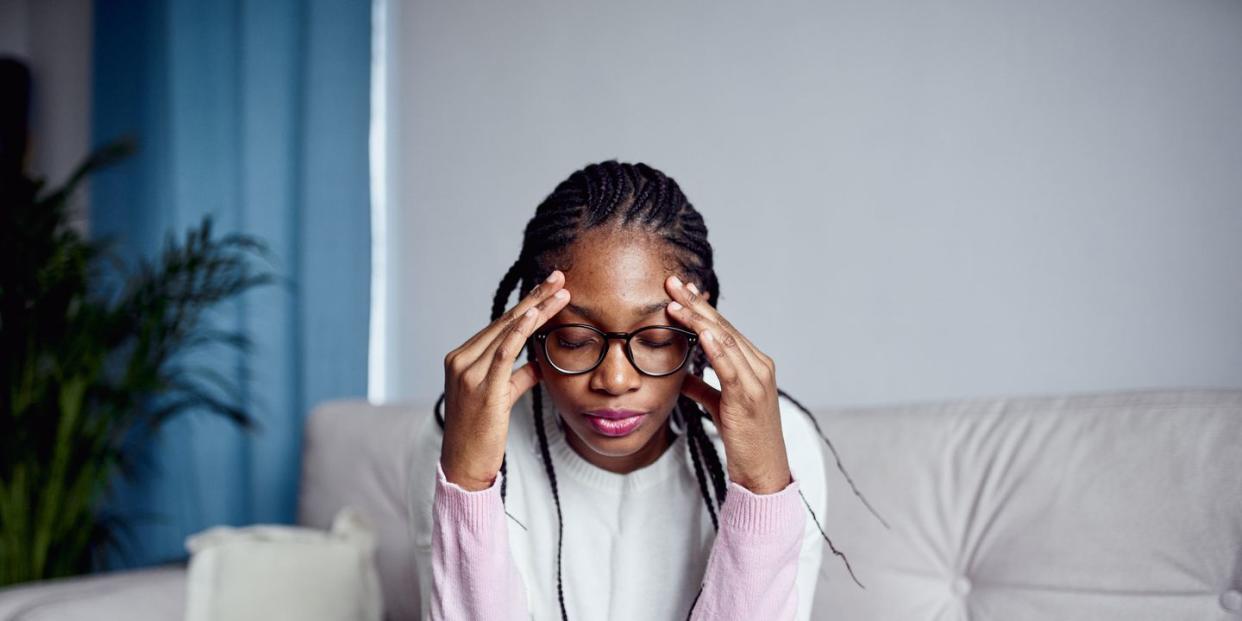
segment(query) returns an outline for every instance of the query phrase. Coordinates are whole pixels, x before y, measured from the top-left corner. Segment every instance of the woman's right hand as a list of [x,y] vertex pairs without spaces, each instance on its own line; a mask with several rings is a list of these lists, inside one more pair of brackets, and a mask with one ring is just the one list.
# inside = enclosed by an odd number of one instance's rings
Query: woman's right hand
[[527,340],[536,329],[558,313],[569,301],[569,292],[563,288],[564,274],[555,269],[547,280],[537,286],[522,300],[460,346],[447,354],[444,360],[445,371],[444,434],[440,461],[446,479],[470,491],[484,490],[494,484],[504,457],[511,409],[516,400],[540,380],[539,365],[529,362],[515,371],[512,366]]

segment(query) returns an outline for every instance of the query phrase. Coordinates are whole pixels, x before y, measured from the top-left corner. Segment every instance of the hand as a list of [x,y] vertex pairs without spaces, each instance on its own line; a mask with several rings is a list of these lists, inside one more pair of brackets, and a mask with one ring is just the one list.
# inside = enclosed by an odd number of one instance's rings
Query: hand
[[524,344],[533,332],[561,310],[569,301],[569,292],[563,288],[564,274],[554,269],[548,280],[536,286],[526,297],[445,357],[445,418],[441,465],[447,480],[471,491],[486,489],[494,483],[504,458],[511,409],[516,400],[540,380],[538,364],[528,363],[514,371],[513,365]]
[[698,293],[692,282],[687,287],[675,276],[670,276],[664,283],[674,301],[667,306],[671,315],[699,335],[701,344],[720,381],[721,390],[717,390],[695,375],[686,375],[681,392],[703,405],[712,417],[724,443],[729,479],[756,494],[767,494],[781,491],[793,481],[782,432],[774,361],[760,351]]

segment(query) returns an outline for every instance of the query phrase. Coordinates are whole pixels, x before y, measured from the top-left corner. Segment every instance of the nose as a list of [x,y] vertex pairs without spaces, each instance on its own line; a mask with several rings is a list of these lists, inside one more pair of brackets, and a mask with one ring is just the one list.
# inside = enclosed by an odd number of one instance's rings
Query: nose
[[590,387],[595,390],[599,390],[614,394],[622,394],[629,391],[636,390],[640,387],[641,375],[634,367],[626,356],[624,348],[624,340],[609,341],[604,360],[592,373]]

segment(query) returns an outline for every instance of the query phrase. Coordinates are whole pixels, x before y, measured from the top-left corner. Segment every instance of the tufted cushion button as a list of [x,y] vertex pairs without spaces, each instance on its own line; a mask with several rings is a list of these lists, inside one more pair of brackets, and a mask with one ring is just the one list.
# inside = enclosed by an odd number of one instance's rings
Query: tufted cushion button
[[971,583],[969,579],[963,576],[959,576],[953,580],[951,588],[953,592],[956,596],[963,597],[969,593],[971,589]]
[[1225,610],[1234,613],[1242,613],[1242,591],[1235,589],[1229,589],[1220,595],[1220,604]]

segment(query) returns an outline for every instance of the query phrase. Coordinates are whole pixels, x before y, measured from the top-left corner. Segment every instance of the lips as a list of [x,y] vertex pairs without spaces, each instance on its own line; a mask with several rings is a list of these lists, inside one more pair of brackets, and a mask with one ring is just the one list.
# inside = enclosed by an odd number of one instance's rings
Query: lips
[[616,437],[628,435],[638,428],[646,418],[646,412],[631,410],[601,409],[584,412],[585,419],[595,431],[605,436]]

